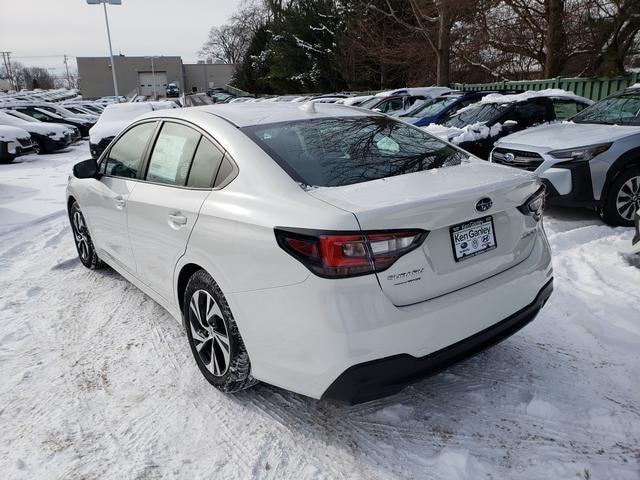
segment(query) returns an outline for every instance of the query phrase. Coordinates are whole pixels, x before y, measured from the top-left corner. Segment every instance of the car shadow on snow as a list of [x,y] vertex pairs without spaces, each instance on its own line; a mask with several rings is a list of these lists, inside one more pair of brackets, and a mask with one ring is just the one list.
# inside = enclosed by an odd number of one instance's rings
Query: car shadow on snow
[[[407,468],[415,468],[414,475],[424,475],[424,471],[445,448],[464,452],[501,470],[510,471],[513,466],[536,457],[530,450],[532,442],[545,449],[552,448],[560,459],[568,453],[580,457],[592,450],[588,444],[588,434],[569,437],[563,433],[583,428],[573,416],[564,417],[557,412],[573,410],[580,400],[593,395],[588,385],[566,385],[565,353],[531,343],[520,333],[510,339],[438,374],[415,383],[396,395],[352,406],[325,400],[318,401],[274,387],[262,384],[233,396],[234,401],[264,417],[266,422],[274,420],[304,437],[311,435],[319,442],[327,444],[350,456],[372,463],[376,470],[388,468],[390,477]],[[410,452],[412,467],[408,467],[406,455],[396,455],[399,450]],[[531,408],[540,404],[544,406],[539,414],[528,415]],[[552,418],[545,419],[547,405]],[[419,456],[424,462],[414,462]]]

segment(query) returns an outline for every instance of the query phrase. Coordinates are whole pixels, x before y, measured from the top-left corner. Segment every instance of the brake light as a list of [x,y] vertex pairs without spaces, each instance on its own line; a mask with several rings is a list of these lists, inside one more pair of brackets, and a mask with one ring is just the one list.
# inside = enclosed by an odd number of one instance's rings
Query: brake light
[[392,231],[358,232],[329,232],[312,230],[283,228],[277,227],[274,231],[279,246],[288,253],[300,261],[316,275],[327,278],[343,278],[369,274],[382,271],[390,267],[398,258],[420,246],[429,232],[417,229]]
[[533,195],[528,198],[524,204],[518,207],[521,213],[525,215],[532,216],[538,222],[542,217],[545,205],[546,193],[546,187],[542,185]]

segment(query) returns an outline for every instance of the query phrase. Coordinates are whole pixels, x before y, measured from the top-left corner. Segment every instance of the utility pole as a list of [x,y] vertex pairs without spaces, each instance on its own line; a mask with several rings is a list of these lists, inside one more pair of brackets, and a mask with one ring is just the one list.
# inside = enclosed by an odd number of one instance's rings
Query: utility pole
[[17,91],[17,84],[14,78],[13,73],[11,67],[10,54],[13,52],[2,51],[3,60],[5,68],[6,73],[8,76],[9,82],[13,89],[13,90]]
[[66,70],[67,82],[67,88],[71,89],[72,88],[70,76],[68,66],[68,59],[66,53],[64,56],[64,62]]

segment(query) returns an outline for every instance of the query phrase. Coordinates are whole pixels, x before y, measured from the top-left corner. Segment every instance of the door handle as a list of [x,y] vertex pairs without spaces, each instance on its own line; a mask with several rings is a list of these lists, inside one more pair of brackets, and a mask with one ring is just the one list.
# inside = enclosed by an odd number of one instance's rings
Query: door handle
[[116,196],[114,199],[114,203],[116,208],[121,210],[122,209],[123,209],[126,203],[124,197],[120,196]]
[[180,213],[173,213],[168,215],[169,221],[171,223],[178,226],[186,225],[187,223],[187,217],[186,217]]

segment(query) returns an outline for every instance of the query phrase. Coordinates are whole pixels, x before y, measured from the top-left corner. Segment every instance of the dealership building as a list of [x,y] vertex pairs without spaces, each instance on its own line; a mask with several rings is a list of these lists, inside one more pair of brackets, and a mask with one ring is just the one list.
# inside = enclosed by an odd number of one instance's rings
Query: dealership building
[[[224,87],[230,83],[236,65],[206,63],[184,64],[179,56],[131,57],[120,55],[113,57],[116,72],[119,94],[129,96],[135,94],[153,96],[155,90],[158,96],[164,96],[167,84],[174,83],[185,93],[205,92],[211,88]],[[77,61],[80,89],[84,98],[93,99],[114,94],[110,57],[77,57]]]

